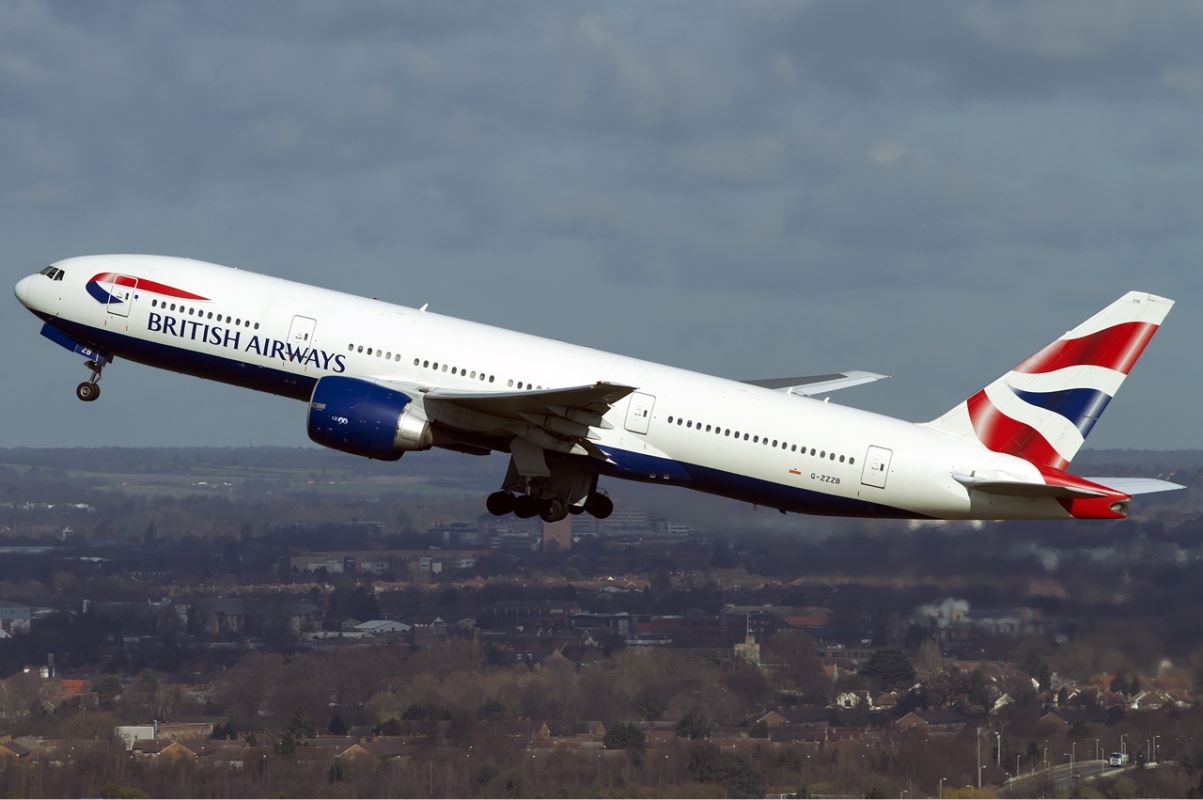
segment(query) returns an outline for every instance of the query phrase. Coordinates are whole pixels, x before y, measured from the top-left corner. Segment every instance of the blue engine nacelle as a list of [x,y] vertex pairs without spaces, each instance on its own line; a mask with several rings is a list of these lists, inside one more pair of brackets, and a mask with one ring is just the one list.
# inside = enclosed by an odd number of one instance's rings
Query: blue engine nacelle
[[406,451],[430,449],[433,439],[430,422],[408,395],[368,381],[342,376],[324,376],[318,380],[311,398],[307,427],[309,437],[318,444],[356,455],[383,460],[398,460]]

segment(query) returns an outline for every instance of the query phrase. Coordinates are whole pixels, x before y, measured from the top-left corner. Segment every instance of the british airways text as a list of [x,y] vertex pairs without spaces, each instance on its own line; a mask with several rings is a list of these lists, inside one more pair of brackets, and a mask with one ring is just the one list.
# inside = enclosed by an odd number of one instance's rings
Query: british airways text
[[249,337],[243,348],[242,344],[244,331],[235,330],[197,320],[187,320],[152,312],[148,316],[147,330],[151,332],[158,332],[243,352],[252,353],[265,357],[312,366],[335,373],[345,372],[345,355],[335,354],[315,348],[296,347],[288,343],[256,334]]

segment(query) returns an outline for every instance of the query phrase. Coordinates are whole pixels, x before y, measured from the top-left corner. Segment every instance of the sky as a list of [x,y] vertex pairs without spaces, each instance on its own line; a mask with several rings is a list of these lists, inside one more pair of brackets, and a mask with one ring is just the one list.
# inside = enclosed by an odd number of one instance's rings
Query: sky
[[[10,283],[62,257],[105,252],[149,252],[205,259],[733,378],[800,375],[864,368],[893,378],[840,393],[833,400],[917,421],[935,417],[1129,289],[1155,292],[1179,302],[1088,443],[1091,448],[1203,448],[1197,417],[1203,280],[1203,4],[1188,2],[696,2],[616,3],[530,2],[43,2],[11,0],[0,15],[0,263]],[[10,296],[0,322],[5,351],[0,447],[305,444],[305,405],[119,361],[106,370],[101,401],[84,406],[73,395],[86,372],[79,360],[38,335],[38,322]]]

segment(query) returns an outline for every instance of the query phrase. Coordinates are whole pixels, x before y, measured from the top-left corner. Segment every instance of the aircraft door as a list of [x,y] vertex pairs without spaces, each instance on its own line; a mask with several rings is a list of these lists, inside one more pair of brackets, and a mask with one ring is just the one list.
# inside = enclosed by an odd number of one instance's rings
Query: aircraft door
[[862,485],[885,489],[887,477],[892,456],[892,450],[876,446],[870,446],[867,452],[862,474]]
[[106,305],[108,313],[122,317],[128,317],[135,297],[135,291],[138,279],[122,275],[113,276],[112,284],[109,288],[109,299]]
[[630,396],[630,400],[626,417],[625,426],[628,431],[645,435],[649,429],[651,414],[655,400],[654,396],[634,391]]
[[315,347],[314,336],[316,325],[316,320],[305,316],[295,315],[290,326],[284,354],[284,361],[296,363],[304,366],[309,352]]

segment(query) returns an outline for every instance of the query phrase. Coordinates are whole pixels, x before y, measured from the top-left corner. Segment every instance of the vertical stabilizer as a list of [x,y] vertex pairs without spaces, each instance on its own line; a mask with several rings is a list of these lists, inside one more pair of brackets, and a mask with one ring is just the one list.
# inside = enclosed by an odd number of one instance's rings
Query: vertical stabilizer
[[990,450],[1018,456],[1039,466],[1063,469],[1075,455],[1173,305],[1173,301],[1147,293],[1130,292],[1022,362],[1013,369],[927,425],[961,437],[974,437]]

